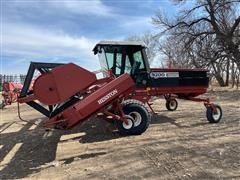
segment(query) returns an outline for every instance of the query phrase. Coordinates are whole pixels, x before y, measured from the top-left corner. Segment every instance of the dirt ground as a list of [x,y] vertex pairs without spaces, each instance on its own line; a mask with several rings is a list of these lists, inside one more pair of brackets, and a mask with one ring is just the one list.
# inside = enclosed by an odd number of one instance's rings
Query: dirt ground
[[217,124],[209,124],[205,117],[206,110],[202,103],[178,100],[179,106],[176,111],[170,112],[165,109],[165,102],[163,99],[155,100],[153,108],[156,112],[152,119],[150,126],[145,133],[139,136],[135,136],[123,137],[118,134],[111,125],[104,121],[94,118],[92,118],[83,125],[68,131],[52,130],[54,131],[46,131],[40,126],[45,117],[25,105],[21,105],[22,117],[38,124],[38,126],[28,123],[21,122],[17,116],[17,108],[16,104],[7,107],[1,112],[0,131],[0,179],[26,178],[35,179],[152,179],[240,179],[240,91],[218,90],[219,91],[206,93],[213,101],[221,106],[223,110],[223,118],[221,122]]

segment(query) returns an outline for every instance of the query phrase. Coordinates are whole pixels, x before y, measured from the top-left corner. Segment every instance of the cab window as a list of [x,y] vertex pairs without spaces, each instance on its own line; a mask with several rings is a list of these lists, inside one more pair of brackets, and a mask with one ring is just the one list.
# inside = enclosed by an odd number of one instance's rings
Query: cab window
[[120,75],[121,74],[122,62],[122,54],[121,53],[117,53],[116,58],[116,73],[115,71],[116,75]]
[[107,64],[109,69],[113,68],[113,60],[114,56],[113,53],[106,53]]
[[103,48],[101,48],[101,50],[98,54],[100,65],[102,70],[105,71],[109,69],[106,59],[105,53]]
[[130,74],[131,72],[132,67],[130,62],[129,57],[130,56],[126,55],[125,68],[124,72]]
[[138,51],[134,53],[133,56],[135,62],[140,62],[140,69],[144,69],[145,68],[142,55],[141,51]]

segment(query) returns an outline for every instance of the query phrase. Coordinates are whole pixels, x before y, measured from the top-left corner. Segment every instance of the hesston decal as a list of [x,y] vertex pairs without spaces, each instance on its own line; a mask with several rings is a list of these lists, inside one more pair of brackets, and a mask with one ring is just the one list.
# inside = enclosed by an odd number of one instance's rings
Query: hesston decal
[[100,99],[98,100],[98,104],[101,104],[108,100],[108,99],[112,97],[118,93],[117,89],[114,89],[114,90],[110,92],[106,95]]

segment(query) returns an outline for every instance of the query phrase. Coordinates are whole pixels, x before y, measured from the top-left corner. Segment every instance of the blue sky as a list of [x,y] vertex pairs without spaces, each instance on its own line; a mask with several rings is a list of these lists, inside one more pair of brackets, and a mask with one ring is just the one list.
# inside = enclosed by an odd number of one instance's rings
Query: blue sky
[[176,13],[177,7],[170,2],[165,0],[160,1],[144,0],[94,0],[90,1],[84,0],[30,0],[1,0],[1,73],[13,74],[24,73],[27,71],[30,61],[49,62],[73,62],[90,70],[95,70],[99,69],[99,64],[96,56],[93,55],[92,50],[94,44],[101,40],[122,40],[131,35],[140,35],[146,32],[158,31],[151,23],[151,19],[158,9],[172,15]]

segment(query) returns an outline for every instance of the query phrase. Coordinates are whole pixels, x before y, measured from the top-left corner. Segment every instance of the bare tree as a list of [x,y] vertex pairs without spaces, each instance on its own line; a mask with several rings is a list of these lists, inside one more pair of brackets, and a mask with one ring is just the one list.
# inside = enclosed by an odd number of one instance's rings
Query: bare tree
[[151,33],[146,33],[142,35],[139,35],[141,36],[135,35],[130,36],[125,40],[134,41],[140,41],[147,47],[146,51],[149,61],[149,63],[151,63],[156,55],[157,53],[157,45],[158,41],[155,35]]
[[[178,58],[181,57],[188,66],[192,66],[200,68],[209,68],[212,72],[221,86],[228,85],[229,79],[230,65],[235,63],[239,72],[240,66],[240,47],[239,49],[240,41],[240,13],[237,9],[240,4],[240,0],[196,0],[193,8],[185,10],[182,10],[178,16],[174,18],[170,18],[160,12],[157,13],[153,19],[153,23],[161,28],[161,34],[166,34],[172,38],[169,39],[174,39],[176,45],[172,49],[171,54],[178,53]],[[168,46],[172,44],[167,41]],[[224,83],[224,77],[226,78]]]

